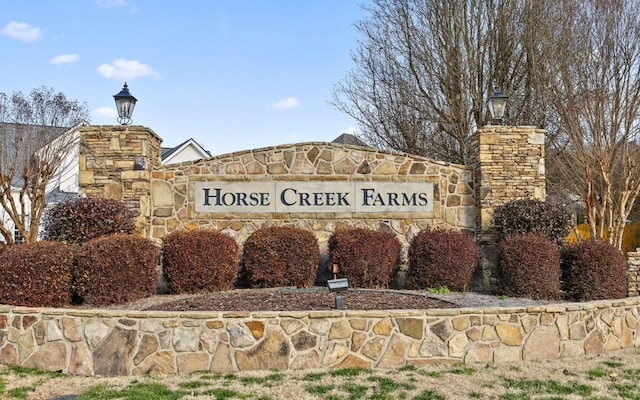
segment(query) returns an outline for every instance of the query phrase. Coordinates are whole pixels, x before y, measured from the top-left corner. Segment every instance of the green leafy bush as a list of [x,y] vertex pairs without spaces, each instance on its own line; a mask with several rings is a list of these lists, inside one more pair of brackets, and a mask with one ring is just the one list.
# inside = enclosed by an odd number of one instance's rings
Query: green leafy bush
[[555,243],[543,236],[531,233],[510,235],[500,242],[498,249],[498,264],[497,269],[498,289],[502,294],[514,297],[526,297],[536,299],[557,299],[561,297],[560,274],[560,251]]
[[72,280],[73,254],[69,246],[65,244],[54,242],[41,241],[40,242],[6,246],[0,253],[0,303],[19,306],[42,307],[60,307],[70,304],[72,296]]
[[544,236],[558,244],[562,244],[569,232],[571,225],[570,217],[567,211],[564,207],[545,202],[535,199],[521,199],[508,202],[495,208],[494,213],[494,219],[495,225],[501,235],[501,239],[513,234],[535,233]]
[[330,264],[337,264],[339,269],[339,277],[349,279],[349,287],[366,288],[386,288],[393,281],[395,269],[398,263],[401,248],[401,244],[393,233],[361,228],[347,228],[335,231],[331,236],[328,243]]
[[85,302],[92,305],[104,305],[134,301],[155,294],[158,281],[157,262],[160,249],[149,240],[138,236],[125,234],[116,234],[95,239],[85,243],[77,250],[76,265],[74,273],[74,287],[77,295]]
[[205,229],[190,231],[176,231],[164,237],[163,255],[163,273],[171,292],[176,293],[194,293],[229,290],[237,278],[239,255],[238,245],[233,238],[218,231]]
[[467,289],[470,285],[479,260],[479,248],[471,236],[463,232],[438,229],[427,229],[418,233],[413,239],[409,248],[409,268],[407,272],[407,279],[413,287],[423,289],[440,287],[444,286],[451,290],[460,291]]
[[260,229],[251,234],[244,244],[243,264],[245,281],[252,287],[271,287],[286,286],[307,287],[313,285],[320,259],[319,248],[317,240],[312,232],[304,229],[291,226],[282,226],[278,227],[268,227]]
[[615,299],[627,297],[628,291],[628,266],[625,258],[621,251],[614,246],[604,241],[597,239],[591,239],[566,246],[562,251],[562,274],[566,290],[572,299],[585,301],[608,299]]
[[122,202],[108,199],[87,197],[68,200],[53,207],[46,212],[43,222],[43,237],[47,240],[61,241],[73,244],[81,244],[98,237],[119,233],[134,233],[134,221],[132,212]]

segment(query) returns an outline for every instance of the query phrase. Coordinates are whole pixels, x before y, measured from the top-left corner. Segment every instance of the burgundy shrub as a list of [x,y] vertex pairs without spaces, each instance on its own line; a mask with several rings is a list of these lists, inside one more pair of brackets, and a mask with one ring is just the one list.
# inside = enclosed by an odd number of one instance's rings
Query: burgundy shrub
[[526,297],[534,299],[557,299],[561,297],[561,291],[560,280],[561,276],[560,265],[560,251],[555,243],[546,237],[538,234],[530,233],[526,234],[516,234],[507,236],[498,246],[498,265],[497,269],[498,289],[502,294],[515,297]]
[[119,233],[134,233],[134,219],[132,213],[123,202],[110,199],[91,197],[68,200],[56,205],[45,213],[43,224],[43,235],[45,239],[66,242],[72,244],[81,244],[98,237]]
[[230,290],[237,277],[239,258],[239,251],[238,246],[234,239],[218,231],[207,229],[201,229],[190,231],[176,231],[164,237],[163,256],[163,273],[171,292],[176,293],[195,293]]
[[393,233],[362,228],[346,228],[335,231],[329,239],[329,252],[330,264],[337,264],[339,269],[339,278],[348,278],[350,287],[359,288],[387,288],[393,280],[394,272],[399,260],[401,244]]
[[138,236],[125,234],[116,234],[95,239],[83,244],[78,250],[76,256],[76,265],[74,273],[74,285],[76,293],[84,302],[93,305],[105,305],[133,301],[150,296],[155,294],[158,281],[157,262],[160,249],[149,240]]
[[20,244],[5,246],[0,253],[0,303],[19,306],[40,307],[62,307],[71,303],[72,295],[72,271],[74,258],[70,247],[64,243],[41,241],[42,242]]
[[407,274],[408,281],[413,287],[421,289],[440,287],[444,286],[451,290],[462,291],[469,287],[478,264],[479,256],[479,248],[470,235],[463,232],[439,229],[425,229],[417,234],[411,242],[408,255],[409,261],[409,268]]
[[596,239],[591,239],[564,247],[562,253],[562,270],[565,287],[569,295],[575,300],[583,300],[587,301],[596,300],[625,298],[628,294],[628,264],[622,252],[614,246],[602,240]]
[[316,237],[311,231],[291,226],[280,226],[263,228],[253,232],[245,242],[243,255],[244,279],[251,287],[273,287],[286,286],[307,287],[313,285],[320,259],[319,247]]

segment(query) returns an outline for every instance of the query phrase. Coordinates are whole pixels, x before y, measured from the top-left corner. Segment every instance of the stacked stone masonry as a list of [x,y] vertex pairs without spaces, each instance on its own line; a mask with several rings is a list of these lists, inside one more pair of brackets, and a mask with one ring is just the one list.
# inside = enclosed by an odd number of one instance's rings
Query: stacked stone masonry
[[413,365],[464,362],[498,363],[524,360],[565,358],[600,353],[639,346],[640,297],[622,300],[508,308],[381,311],[236,312],[149,312],[135,311],[14,308],[0,305],[0,364],[19,365],[88,376],[114,376],[181,373],[203,370],[224,372],[252,370],[361,367],[382,369]]
[[[475,218],[472,175],[471,171],[465,167],[414,156],[361,147],[330,143],[312,142],[245,151],[208,159],[197,162],[168,165],[151,172],[152,205],[151,238],[159,241],[169,232],[178,229],[214,228],[230,235],[241,245],[252,232],[266,226],[289,224],[299,226],[314,232],[322,247],[333,232],[343,226],[364,226],[376,229],[385,229],[395,233],[405,245],[416,232],[428,226],[436,226],[473,231]],[[197,213],[194,206],[194,185],[198,182],[238,181],[243,182],[302,181],[350,182],[357,181],[434,183],[434,211],[421,213],[248,213]]]
[[81,126],[80,131],[79,170],[79,196],[100,197],[122,201],[135,213],[138,231],[144,236],[148,236],[148,228],[150,221],[151,190],[149,184],[150,170],[160,167],[161,141],[160,137],[148,128],[139,126]]
[[628,252],[627,255],[629,268],[628,273],[628,283],[629,287],[628,296],[636,296],[640,295],[640,247],[634,252]]
[[487,126],[478,130],[475,134],[471,136],[467,147],[469,164],[474,172],[475,194],[477,208],[476,217],[476,235],[480,242],[492,242],[495,238],[493,215],[494,208],[513,200],[525,198],[532,198],[539,199],[544,201],[546,196],[545,181],[545,130],[536,128],[532,126]]

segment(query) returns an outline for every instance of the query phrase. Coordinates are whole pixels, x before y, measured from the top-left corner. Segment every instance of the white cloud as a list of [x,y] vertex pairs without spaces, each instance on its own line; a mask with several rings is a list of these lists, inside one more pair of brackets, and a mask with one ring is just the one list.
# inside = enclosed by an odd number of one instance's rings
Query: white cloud
[[96,109],[92,112],[92,116],[99,118],[117,118],[118,116],[117,111],[115,108],[107,107],[100,107]]
[[294,108],[299,106],[300,102],[294,97],[289,97],[287,98],[279,101],[274,104],[274,108],[280,110],[285,110]]
[[106,8],[120,7],[128,5],[126,0],[97,0],[96,3],[99,7]]
[[150,76],[155,79],[160,79],[161,77],[159,73],[146,64],[143,64],[136,60],[116,59],[110,64],[103,64],[98,67],[96,71],[106,78],[131,79],[141,77]]
[[49,60],[49,63],[57,65],[63,64],[67,64],[76,62],[79,58],[79,54],[62,54],[56,56]]
[[0,33],[6,36],[28,42],[38,40],[41,35],[41,30],[37,27],[33,27],[27,23],[22,22],[18,22],[12,21],[0,30]]

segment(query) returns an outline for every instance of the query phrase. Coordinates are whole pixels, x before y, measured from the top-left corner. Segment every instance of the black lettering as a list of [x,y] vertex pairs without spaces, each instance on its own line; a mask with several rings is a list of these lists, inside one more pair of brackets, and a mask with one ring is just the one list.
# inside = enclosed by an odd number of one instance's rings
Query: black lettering
[[364,188],[366,189],[362,189],[363,195],[363,206],[367,206],[372,205],[368,202],[373,199],[374,189],[368,189]]
[[287,188],[282,191],[280,198],[281,203],[287,206],[291,206],[295,204],[295,202],[288,202],[286,198],[288,192],[291,191],[294,195],[296,194],[296,190],[291,188]]
[[398,194],[396,193],[388,193],[388,205],[392,206],[400,206],[400,204],[398,201]]
[[426,206],[428,203],[428,198],[427,193],[419,193],[418,195],[419,201],[420,199],[419,206]]
[[384,200],[383,200],[382,196],[378,193],[376,193],[373,205],[376,206],[385,206]]
[[[226,206],[232,206],[236,204],[236,198],[235,194],[231,192],[227,192],[222,195],[221,200],[222,204]],[[230,196],[230,201],[229,199]]]
[[318,192],[314,192],[313,195],[314,202],[313,203],[314,206],[323,206],[324,204],[323,197],[324,193]]
[[347,192],[343,192],[341,193],[337,193],[338,197],[338,205],[340,206],[344,205],[346,206],[350,206],[349,201],[348,203],[347,197],[349,193]]
[[302,206],[311,206],[311,204],[309,200],[309,193],[299,193],[299,205]]
[[246,199],[247,195],[246,193],[241,192],[236,194],[236,203],[237,205],[248,206]]
[[403,193],[403,205],[410,206],[415,206],[416,204],[416,194],[414,193],[410,194],[412,195],[407,195],[407,193]]
[[[208,206],[210,206],[210,198],[213,197],[214,197],[217,201],[218,197],[210,195],[210,189],[206,188],[203,189],[204,195],[204,200],[203,205]],[[219,192],[219,189],[216,190]]]
[[324,195],[326,195],[325,199],[326,198],[325,202],[327,206],[334,206],[336,205],[335,198],[336,193],[334,192],[329,192]]
[[269,206],[270,204],[269,197],[269,193],[267,192],[263,192],[258,194],[260,195],[259,198],[260,198],[259,205],[262,206]]

